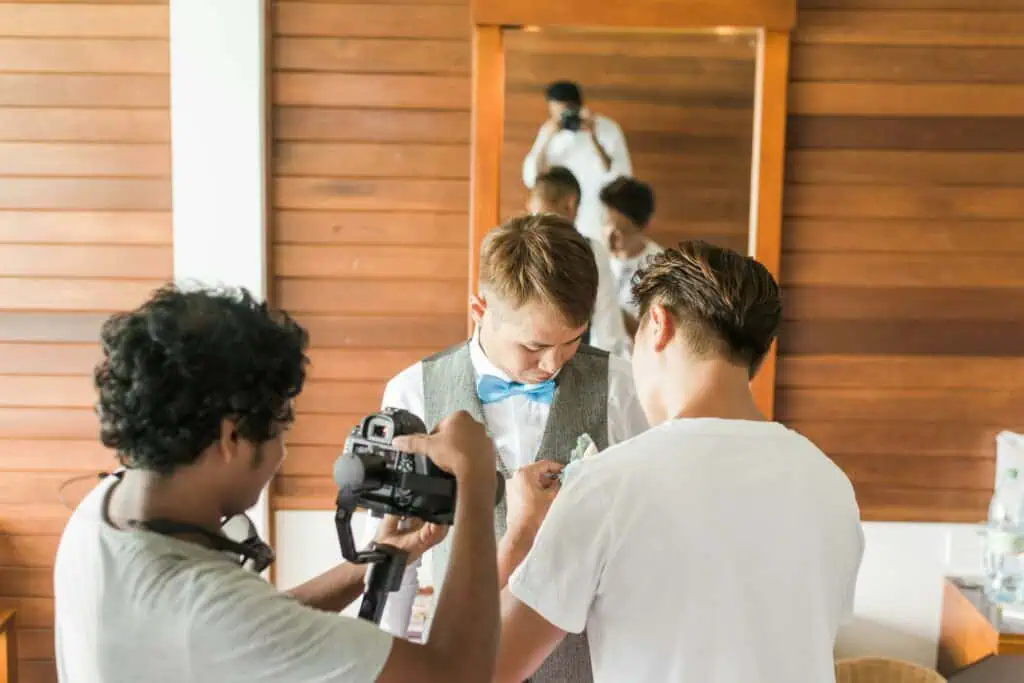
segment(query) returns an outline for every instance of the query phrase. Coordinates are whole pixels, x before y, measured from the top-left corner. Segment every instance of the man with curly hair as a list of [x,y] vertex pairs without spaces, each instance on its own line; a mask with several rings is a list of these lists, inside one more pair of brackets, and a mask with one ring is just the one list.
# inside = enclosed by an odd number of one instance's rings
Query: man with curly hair
[[[137,310],[111,317],[102,328],[102,359],[95,371],[101,442],[115,450],[123,471],[106,478],[78,505],[63,534],[55,563],[55,627],[57,672],[64,683],[218,683],[223,681],[337,683],[486,680],[492,671],[497,641],[496,549],[493,535],[495,450],[483,427],[464,412],[449,416],[432,436],[405,437],[398,447],[426,454],[457,477],[459,488],[451,565],[431,642],[423,646],[396,639],[369,623],[336,614],[363,592],[365,566],[343,564],[284,594],[239,564],[241,559],[273,559],[266,545],[250,556],[224,540],[222,523],[252,507],[285,458],[283,437],[293,418],[293,400],[301,392],[306,374],[307,332],[286,314],[272,310],[243,291],[183,290],[166,286]],[[443,530],[428,524],[402,530],[394,519],[383,524],[377,539],[403,548],[414,558],[442,539]]]

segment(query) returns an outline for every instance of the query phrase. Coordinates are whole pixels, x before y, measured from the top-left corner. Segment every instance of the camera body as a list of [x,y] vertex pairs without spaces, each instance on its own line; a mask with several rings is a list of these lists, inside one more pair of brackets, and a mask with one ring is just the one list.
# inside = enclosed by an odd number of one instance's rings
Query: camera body
[[456,482],[454,476],[438,468],[427,456],[399,451],[392,446],[392,439],[397,436],[427,433],[426,426],[418,416],[404,409],[387,408],[368,416],[355,426],[346,440],[341,460],[352,459],[358,460],[362,468],[362,481],[353,487],[358,505],[367,509],[375,516],[390,514],[414,517],[430,522],[449,525],[453,523],[456,497]]
[[560,125],[561,129],[572,131],[574,132],[580,130],[582,123],[582,119],[581,110],[576,107],[568,107],[562,111],[560,118]]

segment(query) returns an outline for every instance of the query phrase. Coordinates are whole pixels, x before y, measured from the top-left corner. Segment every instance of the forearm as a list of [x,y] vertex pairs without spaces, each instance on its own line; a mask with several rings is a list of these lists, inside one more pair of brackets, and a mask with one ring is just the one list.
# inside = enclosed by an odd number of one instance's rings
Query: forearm
[[511,530],[502,538],[498,548],[498,575],[499,589],[504,590],[507,586],[510,577],[527,556],[532,545],[532,536],[523,532]]
[[467,484],[460,480],[457,501],[450,560],[427,645],[438,658],[459,670],[453,678],[457,680],[488,680],[492,674],[497,648],[499,625],[499,605],[497,585],[496,548],[494,537],[494,474],[487,472],[492,484],[477,482]]
[[532,189],[534,187],[537,177],[548,170],[549,165],[547,151],[553,135],[542,130],[535,141],[534,144],[524,160],[523,167],[523,181],[525,186]]
[[340,612],[363,593],[367,566],[346,563],[338,566],[286,592],[304,605],[324,611]]

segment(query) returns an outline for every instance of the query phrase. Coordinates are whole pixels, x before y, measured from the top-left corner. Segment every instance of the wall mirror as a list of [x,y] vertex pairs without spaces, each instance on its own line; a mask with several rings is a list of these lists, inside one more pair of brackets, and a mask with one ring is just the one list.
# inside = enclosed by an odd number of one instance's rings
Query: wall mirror
[[[567,165],[580,182],[583,192],[576,225],[591,238],[602,239],[603,214],[597,191],[613,176],[624,172],[649,185],[655,198],[655,212],[644,233],[659,245],[674,244],[684,239],[699,238],[744,252],[748,250],[752,142],[758,35],[750,29],[714,29],[687,31],[646,31],[551,27],[529,28],[504,32],[505,100],[500,193],[501,221],[524,210],[537,172],[550,165]],[[558,82],[579,85],[583,110],[607,159],[602,157],[587,127],[576,127],[572,106],[547,102],[547,87]]]
[[[647,235],[664,246],[698,237],[755,256],[780,280],[779,272],[789,36],[796,19],[796,0],[632,0],[628,3],[595,3],[579,0],[506,2],[502,0],[472,0],[473,42],[472,145],[470,223],[470,290],[476,286],[479,246],[485,234],[503,219],[526,210],[528,193],[524,162],[549,115],[544,87],[559,80],[578,83],[586,116],[611,120],[621,129],[629,157],[630,175],[652,186],[656,207]],[[758,403],[768,417],[774,414],[775,354],[774,349],[752,383]],[[581,231],[600,238],[598,201],[586,227],[578,220]],[[597,192],[584,181],[584,204]]]

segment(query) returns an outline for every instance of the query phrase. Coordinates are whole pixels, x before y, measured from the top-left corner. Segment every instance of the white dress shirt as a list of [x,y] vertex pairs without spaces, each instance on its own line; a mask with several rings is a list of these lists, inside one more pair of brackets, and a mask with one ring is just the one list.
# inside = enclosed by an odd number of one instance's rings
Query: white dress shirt
[[[487,428],[507,469],[511,471],[545,457],[538,453],[551,405],[539,403],[519,394],[482,407]],[[637,396],[629,363],[621,358],[610,355],[608,383],[608,442],[611,447],[645,431],[648,425]],[[386,385],[381,407],[403,408],[421,417],[425,415],[422,363],[418,362],[398,374]],[[383,630],[402,637],[406,635],[419,583],[417,574],[420,564],[420,559],[407,568],[400,591],[390,594],[381,623]],[[493,375],[505,381],[512,381],[510,377],[493,364],[485,355],[475,335],[470,344],[470,356],[476,378],[485,375]],[[375,535],[379,520],[369,516],[369,535]]]
[[594,313],[591,322],[589,344],[595,347],[625,358],[629,355],[630,340],[623,321],[618,300],[618,282],[611,264],[611,257],[606,247],[599,240],[589,239],[598,268],[598,287]]
[[542,153],[546,150],[545,159],[547,166],[564,166],[574,174],[581,188],[581,196],[576,223],[577,228],[583,235],[596,240],[602,240],[603,211],[599,197],[600,190],[618,176],[632,176],[632,167],[625,137],[619,125],[611,119],[598,115],[593,118],[596,137],[611,160],[610,168],[606,169],[603,161],[588,132],[559,130],[549,135],[542,125],[532,148],[523,162],[523,181],[527,188],[532,189],[536,181]]

